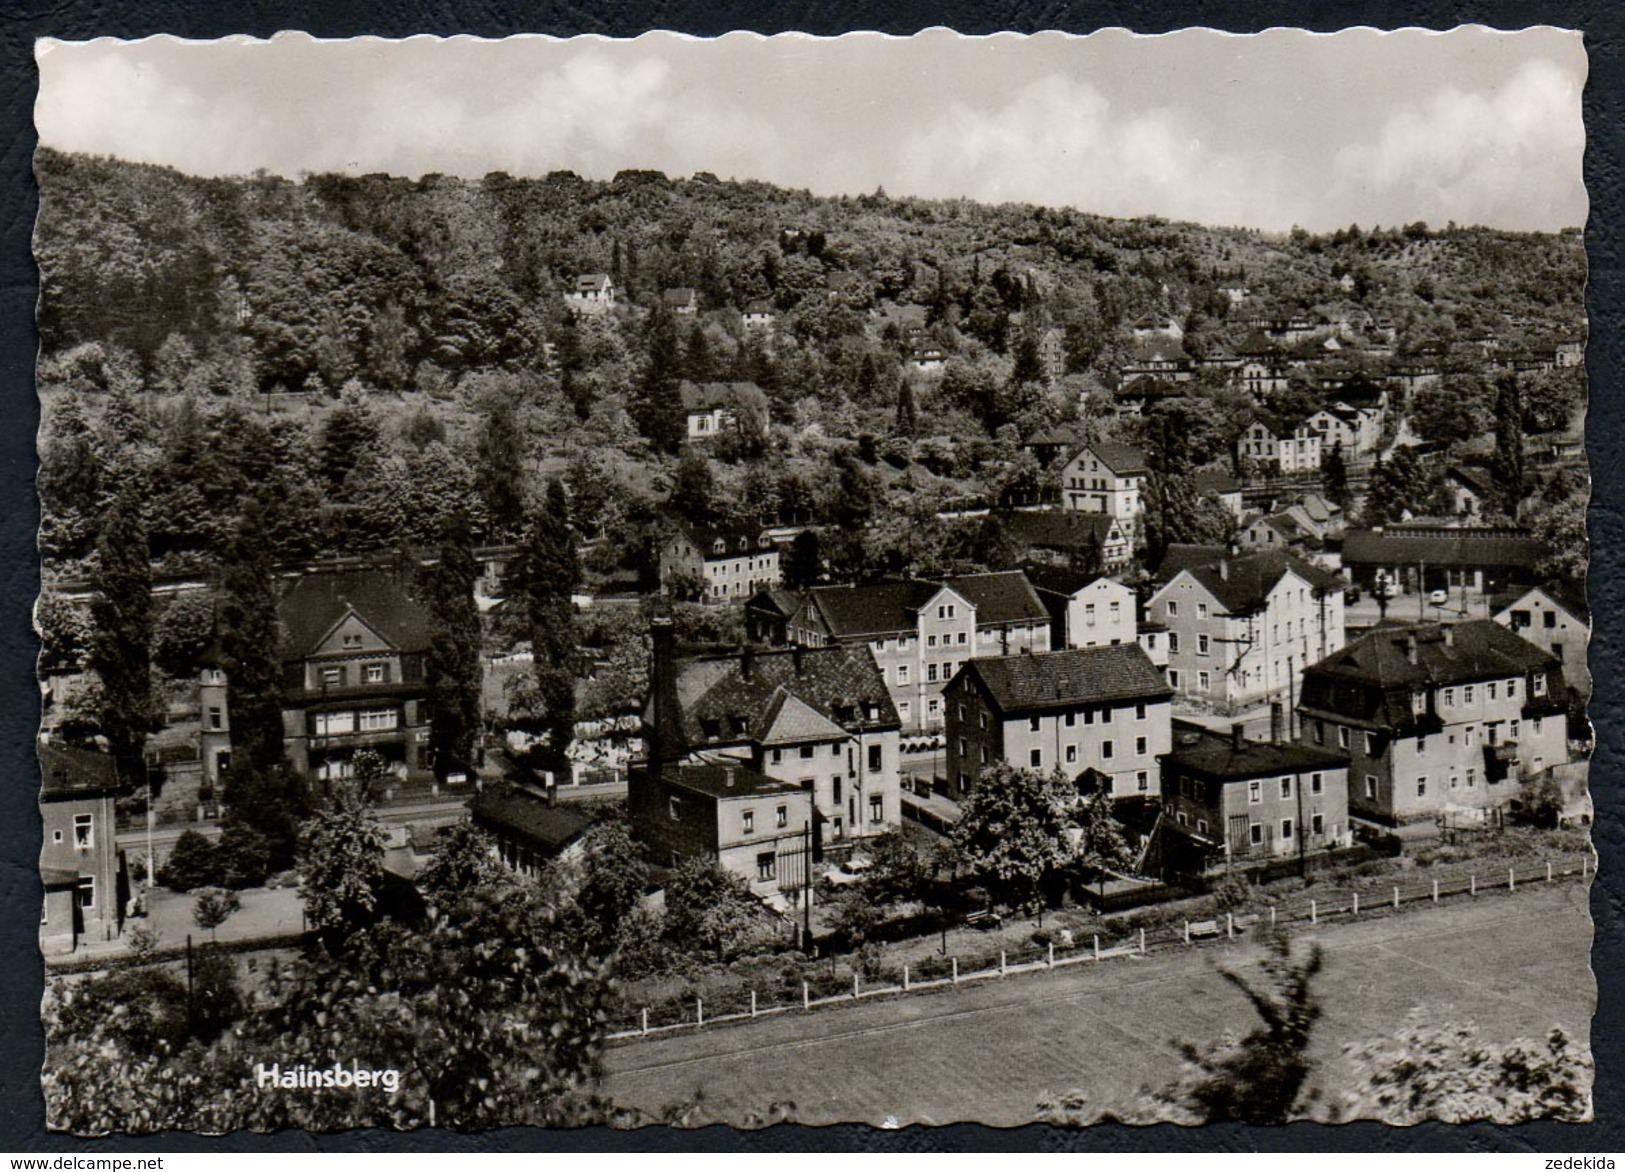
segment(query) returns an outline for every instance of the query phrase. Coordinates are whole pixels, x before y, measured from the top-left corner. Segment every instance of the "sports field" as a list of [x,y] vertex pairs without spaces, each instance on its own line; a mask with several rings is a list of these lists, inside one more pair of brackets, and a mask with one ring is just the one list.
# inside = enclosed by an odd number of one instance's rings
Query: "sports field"
[[[930,993],[873,1001],[616,1046],[608,1053],[608,1092],[617,1103],[654,1114],[703,1090],[707,1118],[732,1121],[781,1101],[794,1103],[799,1122],[942,1123],[967,1120],[1006,1126],[1032,1122],[1035,1103],[1046,1093],[1080,1089],[1103,1111],[1131,1103],[1143,1085],[1162,1085],[1178,1071],[1172,1038],[1204,1043],[1228,1031],[1246,1031],[1257,1021],[1241,995],[1216,971],[1219,964],[1248,969],[1257,948],[1238,942],[1142,959],[1124,959]],[[1592,930],[1583,887],[1567,884],[1363,922],[1321,926],[1312,936],[1325,947],[1326,965],[1316,984],[1324,1010],[1314,1045],[1317,1087],[1336,1097],[1346,1070],[1344,1044],[1392,1034],[1416,1011],[1430,1022],[1472,1021],[1487,1042],[1542,1036],[1554,1025],[1587,1038],[1596,997],[1588,960]]]

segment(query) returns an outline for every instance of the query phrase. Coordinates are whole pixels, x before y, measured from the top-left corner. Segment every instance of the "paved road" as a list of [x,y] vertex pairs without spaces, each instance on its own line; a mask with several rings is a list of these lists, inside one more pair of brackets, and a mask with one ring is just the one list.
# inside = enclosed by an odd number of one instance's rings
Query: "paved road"
[[[654,1114],[703,1090],[708,1117],[727,1122],[787,1100],[804,1124],[847,1121],[944,1123],[970,1118],[1005,1127],[1031,1121],[1035,1103],[1047,1093],[1081,1089],[1102,1109],[1128,1106],[1146,1085],[1162,1085],[1178,1072],[1172,1038],[1201,1043],[1255,1023],[1240,995],[1216,971],[1217,964],[1245,964],[1258,954],[1252,945],[1238,943],[985,982],[946,991],[877,1000],[614,1046],[608,1054],[607,1091],[617,1103]],[[1334,1097],[1348,1072],[1340,1050],[1345,1043],[1391,1035],[1415,1013],[1433,1022],[1474,1021],[1487,1041],[1541,1036],[1555,1024],[1586,1037],[1596,1002],[1589,962],[1591,927],[1583,888],[1570,884],[1318,930],[1328,961],[1317,985],[1325,1009],[1314,1046],[1322,1088]]]

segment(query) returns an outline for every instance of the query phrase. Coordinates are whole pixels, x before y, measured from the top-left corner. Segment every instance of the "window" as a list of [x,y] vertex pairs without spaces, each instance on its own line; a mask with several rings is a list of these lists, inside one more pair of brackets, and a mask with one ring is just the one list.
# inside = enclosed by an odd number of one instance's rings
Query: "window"
[[1206,835],[1208,827],[1205,819],[1198,819],[1196,823],[1198,833]]
[[1140,771],[1136,773],[1137,790],[1142,793],[1149,791],[1149,775],[1147,771]]
[[964,646],[967,642],[967,633],[963,632],[959,632],[957,635],[957,643]]
[[1279,782],[1280,796],[1283,800],[1292,798],[1292,778],[1288,776],[1281,778]]
[[867,763],[868,771],[872,773],[879,772],[883,769],[883,745],[869,745],[867,749]]
[[1513,679],[1506,682],[1506,695],[1508,700],[1516,700],[1518,695],[1517,686],[1517,681]]
[[881,824],[884,820],[884,812],[883,799],[881,795],[870,795],[869,800],[869,821],[873,824]]
[[1178,669],[1169,668],[1167,673],[1169,686],[1177,689],[1180,685],[1180,678]]
[[398,720],[397,712],[392,708],[383,708],[365,710],[359,715],[362,731],[382,731],[397,728]]
[[1476,767],[1468,767],[1466,775],[1466,784],[1468,788],[1473,788],[1476,783]]
[[1516,742],[1519,738],[1520,724],[1519,720],[1511,720],[1509,723],[1508,736],[1510,741]]
[[1463,732],[1464,743],[1466,747],[1470,748],[1474,746],[1476,738],[1476,728],[1472,725],[1467,725]]
[[73,823],[74,844],[77,848],[88,849],[94,845],[93,828],[93,814],[75,814]]
[[1205,619],[1209,617],[1208,607],[1206,603],[1197,603],[1197,617],[1200,619]]
[[[842,746],[838,743],[830,745],[832,759],[841,757]],[[848,766],[850,768],[851,763],[849,757]]]
[[1473,704],[1475,699],[1475,686],[1470,684],[1464,686],[1464,704],[1469,705]]
[[1202,692],[1209,692],[1211,689],[1211,680],[1210,673],[1206,671],[1202,671],[1198,673],[1198,689]]
[[1170,599],[1167,603],[1167,613],[1169,617],[1177,617],[1178,613],[1178,602]]
[[1337,740],[1340,748],[1346,750],[1349,748],[1349,730],[1345,727],[1339,726],[1337,730]]
[[1169,644],[1169,650],[1171,654],[1177,654],[1179,651],[1179,637],[1177,632],[1169,632],[1168,636]]
[[1283,818],[1280,823],[1281,837],[1282,841],[1290,841],[1293,837],[1294,827],[1292,818]]
[[897,681],[900,686],[909,684],[910,666],[906,664],[901,664],[897,666]]
[[1376,801],[1378,794],[1378,778],[1374,775],[1365,775],[1365,795],[1368,800]]
[[1075,764],[1078,759],[1078,750],[1076,745],[1069,745],[1065,747],[1065,760],[1067,764]]
[[1092,726],[1095,722],[1095,709],[1092,707],[1084,707],[1083,712],[1085,726]]
[[927,648],[935,648],[938,643],[938,638],[935,634],[927,635]]
[[1112,743],[1109,741],[1100,741],[1100,757],[1102,761],[1110,761],[1112,758]]
[[958,752],[961,757],[968,756],[968,743],[966,739],[961,737],[958,742]]
[[1262,845],[1263,841],[1263,828],[1261,824],[1254,822],[1249,825],[1249,838],[1251,845]]
[[1137,756],[1144,756],[1147,752],[1147,738],[1143,737],[1137,737],[1135,741],[1135,751]]
[[776,826],[779,828],[785,828],[788,823],[788,807],[781,805],[776,808]]
[[776,875],[776,854],[772,852],[761,852],[756,857],[756,861],[758,881],[769,881],[774,879]]
[[1425,797],[1427,792],[1427,778],[1424,776],[1418,776],[1416,784],[1416,792],[1418,797]]
[[1248,798],[1249,804],[1257,804],[1261,802],[1262,798],[1262,786],[1261,781],[1254,780],[1249,782],[1248,791]]
[[1376,733],[1370,732],[1366,732],[1364,738],[1365,754],[1369,757],[1375,757],[1378,753]]
[[832,789],[833,803],[839,805],[843,799],[842,779],[838,774],[832,778]]
[[1487,692],[1487,698],[1492,701],[1497,700],[1498,684],[1494,680],[1486,684]]
[[927,709],[929,717],[934,718],[939,714],[940,708],[940,701],[934,698],[928,701]]
[[1453,772],[1450,776],[1449,788],[1453,790],[1459,787],[1460,781],[1459,775],[1458,775]]
[[754,832],[754,811],[749,809],[742,811],[741,820],[742,832],[745,834],[750,834]]
[[814,755],[815,746],[811,745],[804,745],[799,747],[799,757],[802,759],[812,759]]
[[341,735],[353,733],[355,729],[355,712],[343,711],[345,712],[321,712],[315,715],[315,731],[318,736]]
[[1085,625],[1093,627],[1096,623],[1096,608],[1094,603],[1089,603],[1085,605]]
[[1320,795],[1323,791],[1323,775],[1319,772],[1311,773],[1310,784],[1310,792],[1314,795]]
[[1321,837],[1324,833],[1324,815],[1320,813],[1314,813],[1311,817],[1311,829],[1313,837]]
[[1041,718],[1035,715],[1029,718],[1028,727],[1030,732],[1039,732],[1041,728]]
[[775,747],[771,752],[771,760],[774,765],[781,764],[783,759],[783,750]]
[[680,798],[674,796],[669,798],[668,813],[671,820],[676,821],[680,821],[682,816],[682,808]]
[[1197,655],[1210,655],[1210,639],[1208,635],[1200,633],[1197,637]]
[[1042,767],[1042,749],[1032,749],[1030,752],[1030,766],[1035,769]]
[[1144,721],[1147,717],[1147,705],[1143,702],[1138,702],[1135,707],[1135,717],[1136,721]]
[[1076,727],[1076,712],[1070,711],[1064,714],[1064,726],[1069,728]]
[[904,700],[899,702],[897,706],[900,720],[907,723],[911,718],[912,706],[911,701]]
[[927,665],[927,682],[933,683],[938,682],[938,664],[932,663]]
[[209,728],[217,730],[224,728],[224,716],[223,709],[219,706],[210,706],[208,711],[209,719]]
[[1543,613],[1543,624],[1544,628],[1550,630],[1556,628],[1556,613],[1553,611],[1547,611]]
[[320,680],[322,687],[342,686],[344,682],[345,669],[341,667],[322,668]]
[[89,910],[95,908],[95,880],[93,876],[82,876],[78,878],[77,889],[78,901],[81,908]]
[[1114,624],[1121,618],[1121,603],[1114,601],[1109,604],[1110,608],[1110,616]]
[[1425,751],[1425,735],[1418,735],[1415,739],[1414,745],[1416,755],[1422,755]]
[[1443,703],[1445,707],[1454,707],[1455,692],[1455,688],[1445,688],[1443,695]]
[[380,663],[364,665],[364,682],[371,684],[383,683],[387,681],[387,665]]
[[1535,696],[1544,696],[1546,693],[1546,676],[1542,673],[1537,673],[1532,676],[1532,691]]

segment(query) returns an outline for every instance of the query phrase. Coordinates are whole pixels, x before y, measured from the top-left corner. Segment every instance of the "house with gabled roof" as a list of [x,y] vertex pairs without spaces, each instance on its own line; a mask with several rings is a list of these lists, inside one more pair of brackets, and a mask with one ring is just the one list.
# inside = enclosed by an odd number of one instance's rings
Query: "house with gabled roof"
[[747,301],[741,312],[743,324],[747,330],[758,331],[771,331],[777,318],[773,303],[767,299],[759,298]]
[[1239,520],[1243,514],[1244,506],[1242,486],[1239,480],[1227,470],[1220,468],[1200,469],[1192,474],[1192,484],[1198,495],[1214,497],[1226,511]]
[[1193,376],[1191,357],[1177,337],[1148,337],[1133,347],[1126,356],[1119,370],[1120,381],[1127,383],[1138,377],[1151,377],[1178,383],[1190,381]]
[[1130,445],[1113,441],[1103,441],[1083,447],[1061,470],[1061,501],[1064,510],[1108,515],[1117,521],[1131,547],[1137,540],[1143,503],[1143,488],[1149,469],[1144,452]]
[[1569,682],[1583,697],[1591,694],[1591,682],[1587,659],[1591,630],[1590,610],[1581,584],[1573,585],[1554,581],[1521,590],[1515,589],[1504,592],[1491,601],[1492,620],[1552,655],[1560,663]]
[[36,748],[42,777],[38,799],[44,834],[38,863],[45,896],[39,930],[41,949],[49,953],[71,952],[82,942],[102,942],[115,939],[122,930],[126,902],[130,894],[124,853],[117,845],[115,799],[123,792],[111,757],[104,753],[41,741]]
[[999,514],[1007,536],[1020,552],[1022,560],[1046,564],[1113,572],[1128,564],[1134,550],[1119,520],[1106,514],[1065,510],[1017,510]]
[[574,278],[564,296],[567,308],[578,314],[596,314],[605,312],[615,305],[618,291],[609,275],[604,273],[586,273]]
[[1268,475],[1289,475],[1305,472],[1316,472],[1320,469],[1323,453],[1320,433],[1306,422],[1292,423],[1259,413],[1246,427],[1237,441],[1237,457],[1259,467]]
[[970,657],[1008,655],[1049,648],[1051,616],[1027,579],[1019,570],[958,576],[936,581],[913,580],[865,585],[819,587],[809,590],[788,627],[791,642],[812,648],[838,644],[867,646],[880,669],[906,733],[929,732],[942,728],[941,690],[958,666]]
[[1043,772],[1058,769],[1080,783],[1090,771],[1102,776],[1115,799],[1160,793],[1159,756],[1170,748],[1172,690],[1137,642],[1096,647],[971,660],[964,664],[945,690],[948,778],[955,797],[972,792],[982,769],[1000,761]]
[[349,776],[355,751],[364,748],[378,752],[399,777],[414,779],[430,777],[432,764],[428,759],[429,717],[424,664],[432,633],[428,613],[414,597],[410,575],[391,568],[305,573],[287,589],[279,602],[283,667],[283,731],[285,752],[294,766],[317,780]]
[[691,287],[677,287],[664,290],[662,294],[662,303],[666,309],[675,315],[688,317],[695,316],[699,309],[699,298],[698,291]]
[[1566,762],[1568,687],[1557,659],[1490,620],[1455,623],[1383,624],[1304,671],[1298,705],[1298,742],[1350,756],[1350,814],[1355,820],[1388,830],[1418,821],[1429,826],[1442,815],[1507,805],[1517,794],[1519,782]]
[[757,384],[748,381],[695,383],[684,379],[678,386],[686,421],[686,433],[690,441],[710,440],[729,433],[761,437],[766,435],[769,421],[768,402],[765,394]]
[[1224,555],[1205,563],[1187,564],[1169,576],[1147,603],[1147,618],[1168,629],[1168,683],[1181,694],[1230,712],[1273,699],[1289,702],[1302,668],[1343,646],[1345,637],[1343,584],[1338,577],[1283,551],[1265,551],[1238,556]]
[[779,586],[783,580],[781,552],[766,529],[755,526],[707,526],[682,524],[664,540],[659,549],[659,571],[662,587],[668,590],[698,589],[700,602],[742,601],[761,590]]
[[648,743],[661,742],[668,764],[685,774],[693,768],[725,766],[738,769],[742,778],[761,777],[776,795],[789,791],[805,795],[811,820],[782,821],[777,805],[744,816],[739,838],[756,842],[786,829],[798,835],[807,828],[818,851],[895,828],[900,823],[900,720],[879,669],[863,645],[846,645],[766,651],[747,646],[735,654],[672,655],[668,664],[656,663],[655,672],[671,686],[653,688],[646,720],[650,727],[666,729]]

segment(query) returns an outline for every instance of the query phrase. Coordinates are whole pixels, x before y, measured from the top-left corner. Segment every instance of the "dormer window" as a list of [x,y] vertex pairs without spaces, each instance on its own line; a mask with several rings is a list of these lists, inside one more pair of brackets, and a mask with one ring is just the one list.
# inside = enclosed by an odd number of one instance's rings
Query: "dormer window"
[[1537,673],[1532,676],[1532,687],[1534,696],[1542,696],[1546,695],[1547,687],[1546,677],[1544,673]]
[[1426,693],[1422,690],[1413,690],[1411,694],[1411,707],[1414,714],[1421,714],[1425,709]]
[[716,740],[721,734],[721,721],[716,718],[702,718],[701,723],[702,731],[707,740]]

